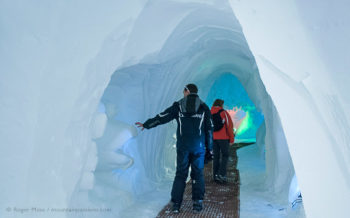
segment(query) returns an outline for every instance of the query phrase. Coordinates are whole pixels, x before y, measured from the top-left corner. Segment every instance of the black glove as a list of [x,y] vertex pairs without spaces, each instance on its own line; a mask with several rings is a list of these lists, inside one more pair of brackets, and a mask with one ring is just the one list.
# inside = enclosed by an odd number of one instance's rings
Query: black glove
[[204,162],[206,164],[208,164],[212,159],[213,161],[213,151],[211,150],[206,149],[205,157]]

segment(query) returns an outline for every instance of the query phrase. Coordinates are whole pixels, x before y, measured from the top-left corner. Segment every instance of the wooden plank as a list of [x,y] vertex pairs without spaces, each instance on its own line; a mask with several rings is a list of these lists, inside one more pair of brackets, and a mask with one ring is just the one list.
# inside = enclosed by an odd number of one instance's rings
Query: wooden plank
[[183,202],[179,214],[173,214],[171,211],[171,205],[170,203],[164,207],[162,211],[158,214],[157,218],[170,217],[222,217],[239,218],[239,209],[240,205],[239,194],[239,186],[240,182],[239,176],[239,172],[237,169],[237,158],[236,149],[230,149],[230,156],[227,169],[227,174],[228,182],[225,184],[218,184],[213,181],[212,168],[212,161],[206,165],[204,170],[206,189],[205,198],[203,202],[204,207],[202,211],[197,214],[193,213],[192,208],[191,180],[187,183],[185,191],[184,196]]

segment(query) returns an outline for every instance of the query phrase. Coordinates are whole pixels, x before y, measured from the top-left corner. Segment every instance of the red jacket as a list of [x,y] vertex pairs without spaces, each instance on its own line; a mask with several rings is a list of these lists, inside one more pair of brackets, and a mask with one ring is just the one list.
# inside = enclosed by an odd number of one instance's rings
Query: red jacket
[[[214,132],[213,133],[213,138],[214,140],[225,139],[229,139],[230,143],[234,143],[234,135],[233,128],[234,128],[232,120],[230,116],[227,111],[222,111],[220,114],[221,117],[224,121],[225,119],[224,127],[218,131]],[[215,113],[224,108],[217,106],[213,106],[211,109],[211,114],[215,114]]]

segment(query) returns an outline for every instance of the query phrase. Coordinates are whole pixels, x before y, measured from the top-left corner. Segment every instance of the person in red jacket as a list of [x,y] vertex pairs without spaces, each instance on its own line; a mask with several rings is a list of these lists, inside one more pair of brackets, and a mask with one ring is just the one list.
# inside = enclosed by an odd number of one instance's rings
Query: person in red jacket
[[[214,138],[213,149],[214,156],[213,165],[213,171],[214,181],[220,183],[226,183],[227,181],[226,172],[227,164],[229,153],[229,145],[233,145],[234,141],[234,128],[232,120],[228,112],[223,109],[224,101],[220,99],[216,99],[213,104],[211,109],[211,113],[213,116],[214,125],[213,140]],[[222,122],[222,124],[219,123]]]

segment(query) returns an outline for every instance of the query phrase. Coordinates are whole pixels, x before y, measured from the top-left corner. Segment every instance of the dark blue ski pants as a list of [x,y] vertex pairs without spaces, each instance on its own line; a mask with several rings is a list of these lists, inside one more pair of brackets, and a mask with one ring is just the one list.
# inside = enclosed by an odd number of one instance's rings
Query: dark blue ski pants
[[204,165],[204,161],[205,149],[202,148],[197,151],[190,151],[179,149],[177,149],[177,163],[175,180],[174,180],[171,194],[171,198],[172,202],[182,204],[183,196],[186,185],[186,180],[188,176],[189,167],[191,166],[192,191],[192,200],[203,200],[205,191],[204,177],[203,173]]

